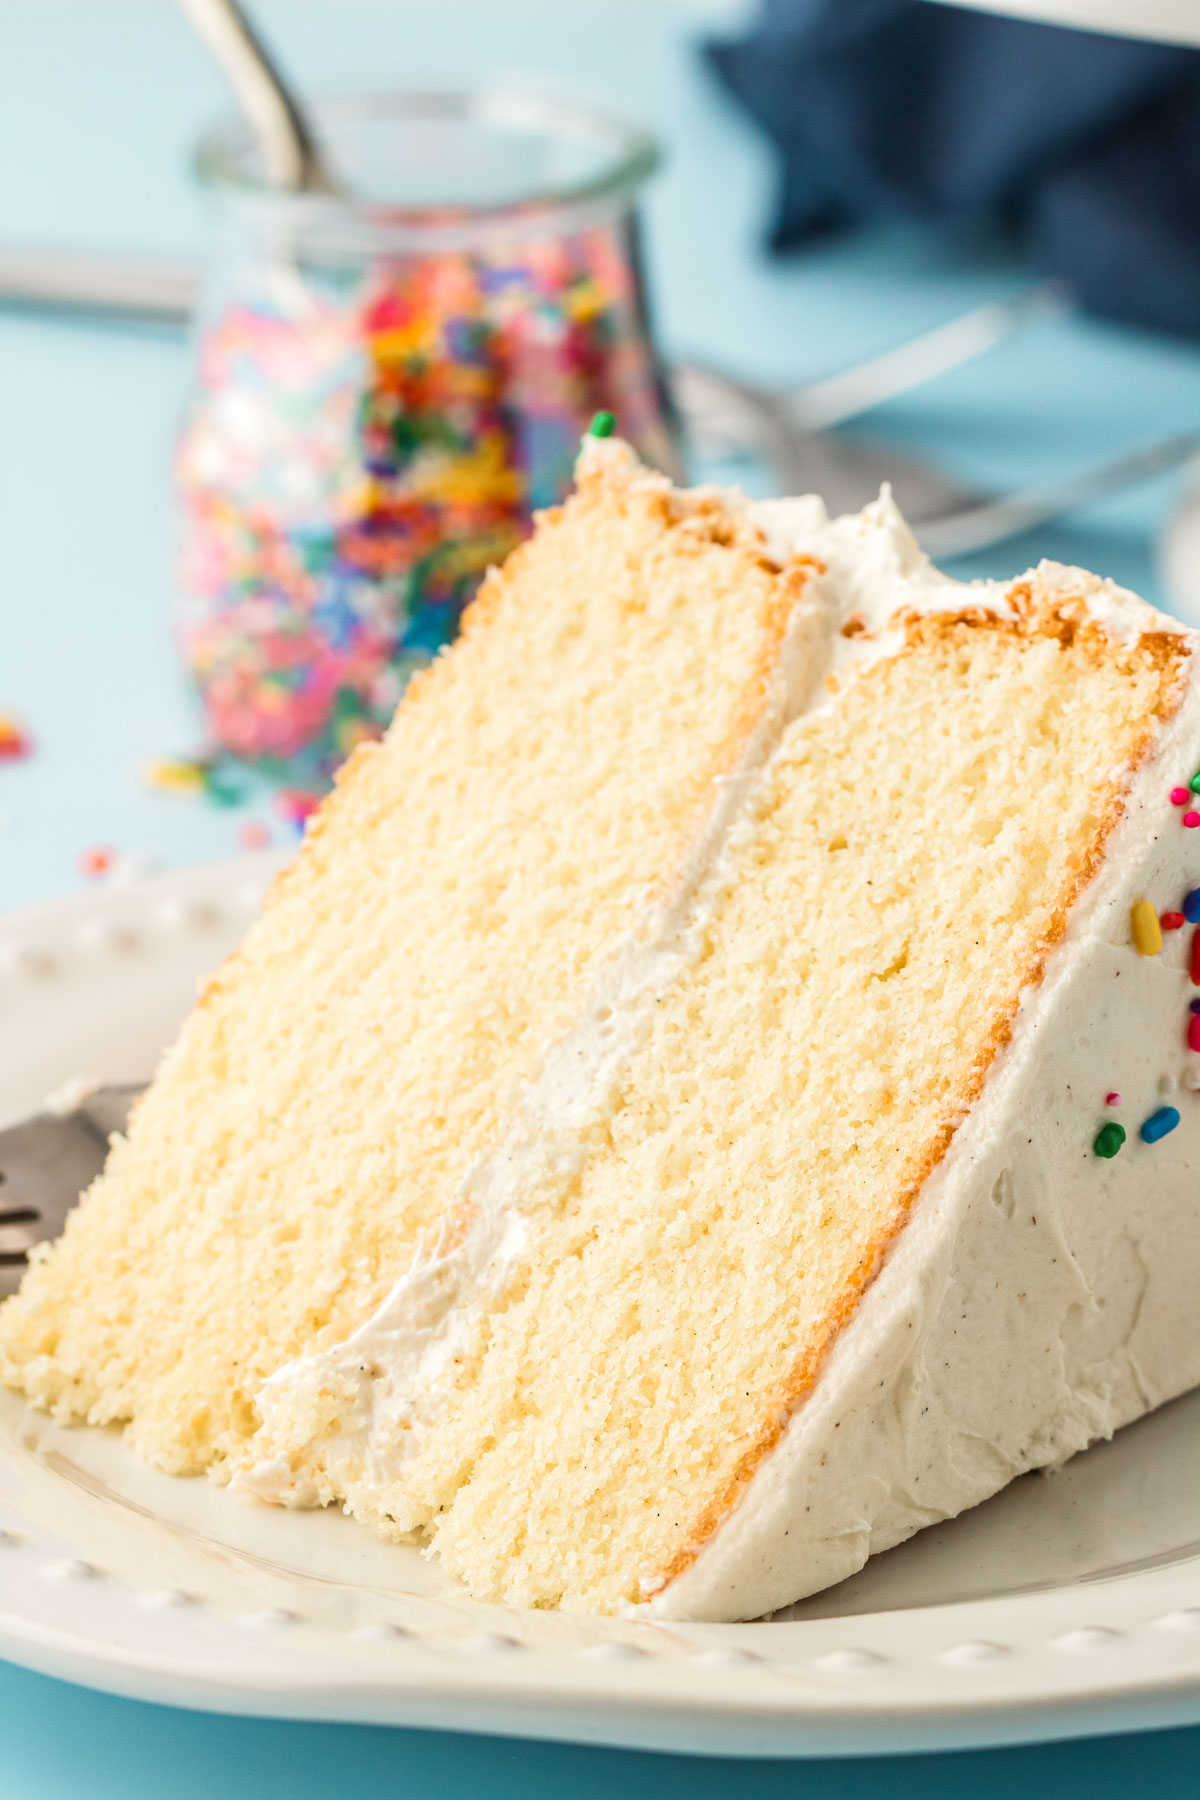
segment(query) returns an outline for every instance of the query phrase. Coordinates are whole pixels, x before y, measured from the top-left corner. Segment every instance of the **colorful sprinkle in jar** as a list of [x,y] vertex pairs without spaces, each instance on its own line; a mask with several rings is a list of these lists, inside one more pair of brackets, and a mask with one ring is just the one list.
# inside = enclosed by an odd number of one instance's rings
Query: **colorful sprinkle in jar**
[[346,194],[293,196],[263,187],[246,131],[232,124],[206,137],[198,169],[218,204],[219,239],[198,321],[193,382],[175,460],[181,515],[181,645],[216,746],[278,774],[320,785],[358,740],[382,730],[408,677],[450,639],[478,582],[529,530],[532,513],[566,493],[581,433],[601,409],[652,465],[673,468],[673,441],[647,324],[637,247],[635,195],[658,160],[653,141],[629,126],[522,94],[484,91],[345,99],[315,108],[327,158]]

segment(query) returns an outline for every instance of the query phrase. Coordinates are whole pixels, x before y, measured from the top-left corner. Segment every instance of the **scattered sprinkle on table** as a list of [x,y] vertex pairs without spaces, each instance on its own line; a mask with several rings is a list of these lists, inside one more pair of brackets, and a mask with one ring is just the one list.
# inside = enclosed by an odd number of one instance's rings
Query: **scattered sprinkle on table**
[[144,767],[143,774],[148,786],[158,791],[189,797],[204,798],[216,806],[229,807],[240,804],[246,797],[244,777],[240,778],[231,760],[218,754],[192,757],[165,757],[154,759]]
[[22,760],[31,755],[33,748],[32,739],[16,717],[8,712],[0,712],[0,762]]
[[302,830],[307,820],[320,804],[321,795],[307,790],[280,789],[275,796],[274,802],[276,809],[285,820],[298,830]]
[[205,788],[205,766],[199,759],[155,758],[144,767],[144,775],[147,785],[158,791],[182,794],[202,794]]
[[81,874],[90,879],[97,879],[108,873],[112,869],[115,859],[115,852],[108,846],[93,846],[83,851],[79,856],[78,865]]

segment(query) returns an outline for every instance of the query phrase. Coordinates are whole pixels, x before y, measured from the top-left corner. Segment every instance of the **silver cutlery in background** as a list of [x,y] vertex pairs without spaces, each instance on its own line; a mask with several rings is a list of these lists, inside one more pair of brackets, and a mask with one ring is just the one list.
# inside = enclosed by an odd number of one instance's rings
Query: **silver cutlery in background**
[[35,248],[0,249],[0,307],[20,311],[57,312],[89,319],[156,323],[186,329],[198,302],[200,283],[199,269],[193,259],[82,253]]
[[339,189],[325,166],[317,137],[301,101],[244,10],[235,0],[177,0],[180,7],[224,71],[261,153],[266,185],[291,192],[334,193]]
[[974,553],[1021,534],[1152,477],[1178,469],[1200,454],[1200,432],[1172,434],[1076,475],[1030,487],[1018,493],[925,523],[919,532],[923,549],[935,560],[949,560]]
[[795,433],[818,433],[844,423],[974,359],[1032,325],[1061,318],[1074,309],[1070,291],[1057,280],[1037,283],[1003,300],[987,302],[919,334],[838,374],[778,392],[733,376],[706,361],[681,361],[671,372],[676,396],[691,415],[702,417],[709,432],[734,431],[748,416],[776,417]]
[[[1003,301],[989,302],[835,376],[776,394],[693,359],[676,365],[670,375],[687,438],[704,455],[742,452],[767,465],[778,493],[820,492],[833,512],[855,510],[875,496],[887,480],[930,554],[943,560],[978,552],[1151,476],[1185,464],[1200,448],[1194,434],[1173,434],[1088,470],[998,498],[978,493],[921,460],[882,444],[839,438],[829,429],[956,368],[1033,324],[1065,315],[1071,301],[1059,283],[1040,283]],[[140,258],[12,249],[0,252],[0,306],[181,327],[189,325],[199,292],[199,270],[185,259]]]

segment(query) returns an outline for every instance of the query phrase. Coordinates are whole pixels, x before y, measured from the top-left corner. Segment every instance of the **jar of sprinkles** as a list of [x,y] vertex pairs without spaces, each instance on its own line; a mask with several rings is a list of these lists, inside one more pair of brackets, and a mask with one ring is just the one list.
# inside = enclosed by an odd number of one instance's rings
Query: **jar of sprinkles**
[[180,641],[215,747],[289,779],[320,786],[355,743],[385,726],[407,678],[453,636],[463,609],[489,565],[501,561],[529,529],[532,513],[566,493],[581,432],[603,410],[650,464],[673,468],[670,424],[647,327],[636,235],[635,196],[658,159],[652,140],[627,125],[520,93],[479,91],[360,97],[316,105],[316,122],[338,192],[295,196],[263,187],[249,135],[237,124],[210,133],[199,150],[198,171],[217,204],[219,237],[198,319],[192,382],[174,464],[180,512]]

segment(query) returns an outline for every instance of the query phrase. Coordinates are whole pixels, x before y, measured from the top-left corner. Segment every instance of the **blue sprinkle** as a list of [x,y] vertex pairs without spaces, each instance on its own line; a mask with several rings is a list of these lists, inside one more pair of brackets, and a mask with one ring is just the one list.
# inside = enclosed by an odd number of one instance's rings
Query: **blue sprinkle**
[[1193,999],[1189,1004],[1189,1011],[1195,1014],[1200,1013],[1200,999]]
[[1147,1143],[1155,1143],[1175,1129],[1180,1124],[1180,1114],[1176,1108],[1169,1106],[1164,1106],[1152,1113],[1143,1123],[1140,1128],[1140,1137]]
[[1185,896],[1182,907],[1185,919],[1192,924],[1200,924],[1200,886],[1189,891]]

